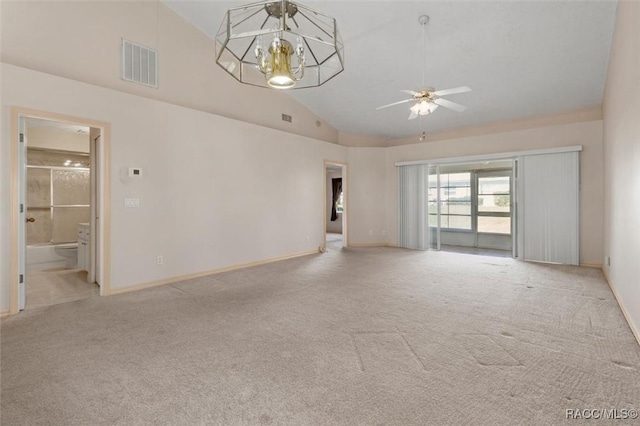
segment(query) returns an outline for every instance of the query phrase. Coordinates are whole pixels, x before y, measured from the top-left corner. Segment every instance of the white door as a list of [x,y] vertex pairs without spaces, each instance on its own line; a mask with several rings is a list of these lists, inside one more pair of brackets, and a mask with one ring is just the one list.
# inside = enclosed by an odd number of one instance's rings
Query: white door
[[18,180],[19,203],[18,238],[19,244],[18,251],[18,269],[19,275],[18,280],[18,309],[22,311],[25,307],[26,297],[26,222],[27,218],[26,211],[26,147],[27,143],[26,139],[25,122],[24,117],[19,117],[18,170],[19,175]]

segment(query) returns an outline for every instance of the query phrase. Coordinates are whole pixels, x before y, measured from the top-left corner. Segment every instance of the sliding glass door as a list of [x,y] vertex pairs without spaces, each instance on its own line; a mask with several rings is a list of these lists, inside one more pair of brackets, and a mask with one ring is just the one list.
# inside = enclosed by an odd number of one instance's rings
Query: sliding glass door
[[512,185],[511,170],[499,170],[495,171],[475,171],[476,183],[476,204],[477,208],[475,217],[477,238],[476,243],[477,247],[491,248],[508,250],[512,250]]
[[429,248],[438,250],[444,245],[512,250],[513,187],[512,177],[513,163],[510,159],[489,163],[450,164],[430,165],[428,169],[428,201]]

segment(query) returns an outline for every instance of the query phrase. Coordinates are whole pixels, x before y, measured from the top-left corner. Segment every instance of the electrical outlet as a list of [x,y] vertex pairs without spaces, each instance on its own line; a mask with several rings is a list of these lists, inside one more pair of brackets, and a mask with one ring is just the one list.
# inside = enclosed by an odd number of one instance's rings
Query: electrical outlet
[[157,264],[159,265],[163,264],[163,256],[157,256]]
[[307,235],[306,238],[307,243],[310,239],[310,236]]
[[373,234],[373,230],[369,230],[369,236],[372,236]]
[[386,234],[386,230],[382,230],[381,233],[384,237]]

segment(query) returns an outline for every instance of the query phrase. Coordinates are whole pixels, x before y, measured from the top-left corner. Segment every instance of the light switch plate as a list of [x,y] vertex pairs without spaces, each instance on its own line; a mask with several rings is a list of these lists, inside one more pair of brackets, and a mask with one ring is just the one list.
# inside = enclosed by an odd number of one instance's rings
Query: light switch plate
[[140,206],[140,202],[139,198],[125,198],[125,207],[130,208],[137,208]]

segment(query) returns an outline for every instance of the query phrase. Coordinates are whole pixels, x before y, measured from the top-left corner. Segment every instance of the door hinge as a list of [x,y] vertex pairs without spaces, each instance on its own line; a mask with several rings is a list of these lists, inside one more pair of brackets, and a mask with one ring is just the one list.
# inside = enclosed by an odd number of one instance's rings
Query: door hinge
[[25,275],[21,274],[19,276],[19,282],[20,284],[24,283],[24,276]]
[[25,134],[21,133],[19,135],[19,142],[24,143],[24,135]]
[[24,204],[20,204],[20,213],[24,213]]

